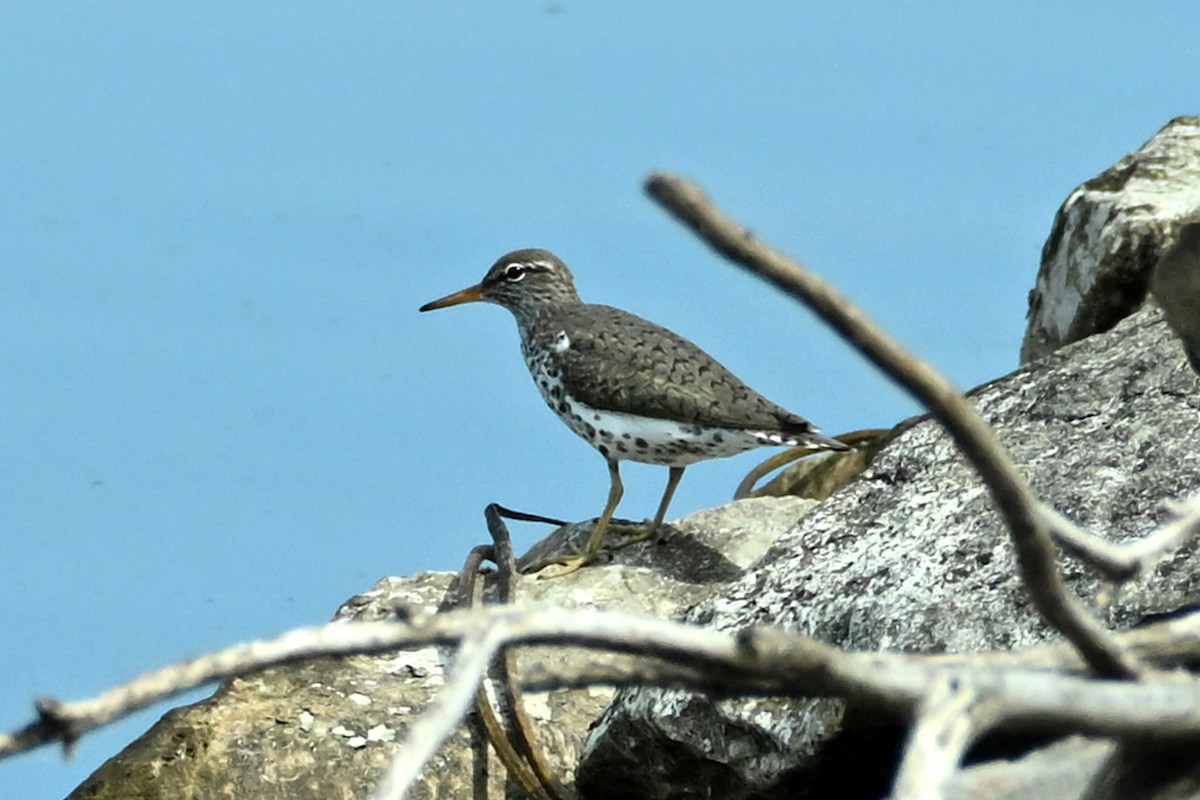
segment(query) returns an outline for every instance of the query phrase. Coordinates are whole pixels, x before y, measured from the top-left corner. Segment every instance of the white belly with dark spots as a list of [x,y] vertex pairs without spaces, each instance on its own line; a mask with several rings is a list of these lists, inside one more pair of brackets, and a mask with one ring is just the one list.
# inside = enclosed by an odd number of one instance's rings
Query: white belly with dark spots
[[796,444],[796,442],[778,434],[759,431],[702,428],[697,425],[603,410],[590,407],[567,394],[558,373],[544,361],[530,361],[528,365],[539,391],[549,407],[577,434],[588,442],[607,458],[633,461],[666,466],[685,466],[704,460],[730,456],[763,446]]

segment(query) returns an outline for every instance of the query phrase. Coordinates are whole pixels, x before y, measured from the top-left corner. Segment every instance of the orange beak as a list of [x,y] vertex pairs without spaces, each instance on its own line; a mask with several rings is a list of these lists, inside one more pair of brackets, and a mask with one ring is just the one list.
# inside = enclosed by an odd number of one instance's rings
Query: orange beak
[[481,285],[475,285],[428,303],[420,307],[419,311],[424,312],[472,302],[480,302],[484,300]]

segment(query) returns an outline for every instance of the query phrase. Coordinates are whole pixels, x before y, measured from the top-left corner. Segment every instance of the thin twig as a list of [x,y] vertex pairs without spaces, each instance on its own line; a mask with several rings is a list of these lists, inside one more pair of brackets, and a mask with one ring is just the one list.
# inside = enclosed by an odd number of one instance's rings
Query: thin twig
[[529,797],[544,800],[548,797],[542,789],[536,777],[512,744],[499,718],[486,696],[486,691],[481,688],[476,696],[476,710],[484,729],[488,741],[495,750],[508,775],[514,778]]
[[[547,795],[542,791],[537,779],[510,741],[504,726],[499,719],[487,695],[486,686],[481,685],[476,694],[475,703],[476,712],[487,740],[492,746],[508,774],[517,781],[528,795],[536,800],[547,800]],[[474,605],[477,579],[484,559],[497,561],[496,545],[479,545],[471,550],[459,574],[456,608],[467,609]]]
[[[534,726],[525,711],[525,701],[515,679],[515,648],[505,648],[497,662],[497,680],[504,696],[505,705],[511,717],[516,749],[521,753],[538,782],[541,792],[556,800],[563,800],[572,796],[558,779],[535,740]],[[513,602],[513,581],[517,571],[511,537],[502,517],[514,515],[508,510],[495,504],[485,507],[485,518],[489,532],[494,542],[494,561],[497,566],[497,590],[499,602],[506,604]]]
[[733,497],[734,501],[745,499],[753,496],[757,482],[766,475],[816,452],[806,447],[795,447],[772,455],[752,468],[737,486]]
[[560,519],[509,509],[498,504],[492,503],[485,510],[485,516],[488,509],[495,509],[498,514],[507,518],[522,521],[536,522],[554,525],[560,527],[571,524],[569,522]]
[[1172,508],[1176,518],[1144,537],[1126,542],[1114,543],[1100,539],[1083,530],[1075,523],[1056,510],[1044,504],[1039,504],[1039,512],[1065,550],[1102,570],[1108,578],[1119,581],[1128,580],[1146,572],[1169,553],[1200,532],[1200,492]]
[[[1132,682],[1068,675],[1045,670],[1006,666],[973,668],[966,677],[981,695],[989,695],[996,706],[996,725],[1027,731],[1071,730],[1105,736],[1154,735],[1164,738],[1190,736],[1194,726],[1200,732],[1200,683],[1188,673],[1150,673],[1144,681]],[[845,652],[819,642],[771,628],[755,628],[742,632],[743,646],[757,655],[756,666],[792,676],[803,675],[806,696],[838,696],[867,703],[872,707],[910,716],[925,697],[933,681],[940,678],[944,669],[935,659],[892,653]]]
[[1111,635],[1066,588],[1055,562],[1056,549],[1039,508],[1039,500],[988,426],[963,395],[931,366],[913,357],[832,286],[757,239],[751,232],[718,209],[696,185],[674,175],[654,174],[647,180],[647,191],[655,200],[724,256],[770,282],[809,307],[894,380],[930,409],[983,479],[1009,529],[1022,581],[1043,618],[1075,645],[1099,675],[1134,678],[1144,671],[1141,664],[1117,644]]
[[[799,460],[818,454],[822,464],[827,464],[832,461],[840,466],[851,455],[847,453],[829,452],[820,453],[804,447],[796,447],[776,454],[768,458],[755,467],[744,477],[735,490],[734,501],[762,494],[765,487],[755,489],[755,484],[766,475]],[[842,473],[845,478],[830,485],[828,481],[816,481],[812,479],[813,472],[808,472],[800,483],[803,488],[800,492],[794,484],[787,489],[788,494],[817,499],[823,499],[860,472],[861,469]],[[854,448],[857,455],[864,448],[876,447],[884,435],[891,432],[887,429],[865,429],[842,434],[832,437]]]

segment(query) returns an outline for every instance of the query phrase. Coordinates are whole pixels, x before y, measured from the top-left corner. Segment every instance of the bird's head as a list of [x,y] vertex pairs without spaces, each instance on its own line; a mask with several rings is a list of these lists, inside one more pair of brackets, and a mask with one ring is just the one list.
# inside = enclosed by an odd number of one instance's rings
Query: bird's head
[[559,258],[549,251],[538,249],[522,249],[505,254],[493,264],[480,283],[426,304],[419,309],[423,312],[471,302],[491,302],[507,308],[520,319],[535,316],[539,309],[567,303],[580,302],[571,272]]

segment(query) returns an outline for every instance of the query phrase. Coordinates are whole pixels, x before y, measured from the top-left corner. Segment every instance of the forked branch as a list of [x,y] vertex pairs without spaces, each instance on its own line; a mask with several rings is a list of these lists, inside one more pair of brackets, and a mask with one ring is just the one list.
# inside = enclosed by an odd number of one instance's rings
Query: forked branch
[[1067,588],[1056,565],[1056,549],[1040,502],[991,429],[965,397],[936,370],[914,357],[831,285],[756,238],[754,234],[718,209],[697,186],[678,176],[659,173],[647,179],[647,192],[718,252],[805,304],[908,392],[925,405],[948,432],[989,489],[1011,535],[1022,580],[1042,617],[1072,643],[1098,675],[1135,678],[1143,669]]

